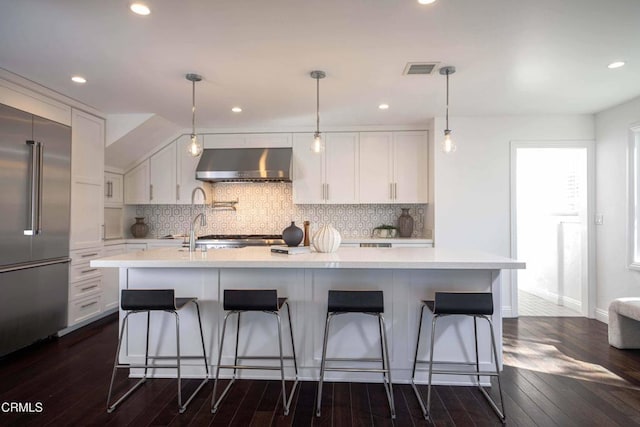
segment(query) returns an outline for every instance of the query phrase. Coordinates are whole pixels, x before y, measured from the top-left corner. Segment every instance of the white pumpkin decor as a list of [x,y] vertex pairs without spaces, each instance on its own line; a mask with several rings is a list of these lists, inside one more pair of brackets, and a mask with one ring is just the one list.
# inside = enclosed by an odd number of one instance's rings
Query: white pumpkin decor
[[312,243],[314,248],[318,252],[328,253],[337,251],[341,243],[341,237],[339,232],[335,228],[330,225],[324,225],[315,233],[312,239]]

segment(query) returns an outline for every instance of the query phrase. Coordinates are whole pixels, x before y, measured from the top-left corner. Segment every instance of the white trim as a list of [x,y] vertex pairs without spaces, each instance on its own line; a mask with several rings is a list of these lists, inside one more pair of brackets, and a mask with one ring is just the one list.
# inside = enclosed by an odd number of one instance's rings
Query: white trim
[[115,308],[110,309],[98,314],[95,316],[73,325],[67,327],[63,329],[58,332],[58,336],[61,337],[81,328],[90,324],[98,320],[108,316],[114,313],[118,312],[119,308],[115,306]]
[[[586,278],[583,282],[581,291],[582,297],[580,312],[585,316],[591,318],[595,318],[596,284],[596,255],[595,224],[594,220],[595,216],[595,144],[593,140],[560,140],[556,141],[510,141],[510,254],[511,258],[517,258],[517,226],[516,203],[516,174],[517,170],[516,157],[518,148],[585,148],[587,153],[587,246],[586,250],[587,264],[585,271]],[[511,270],[511,297],[512,309],[514,316],[518,316],[517,279],[517,270]]]
[[609,322],[608,310],[597,308],[595,311],[595,319],[605,323],[608,324]]
[[627,148],[627,181],[628,185],[627,192],[627,210],[628,214],[627,223],[627,256],[628,268],[631,270],[640,270],[640,242],[638,242],[639,231],[637,229],[639,222],[640,211],[636,211],[635,205],[638,201],[638,188],[635,181],[636,176],[640,175],[640,170],[635,170],[640,167],[640,124],[636,123],[629,128],[629,138]]

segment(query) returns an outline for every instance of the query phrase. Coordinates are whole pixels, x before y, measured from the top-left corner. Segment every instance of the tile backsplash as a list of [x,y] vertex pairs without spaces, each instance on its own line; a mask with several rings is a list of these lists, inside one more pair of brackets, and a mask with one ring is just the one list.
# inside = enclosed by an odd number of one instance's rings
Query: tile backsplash
[[[414,218],[414,226],[413,237],[431,237],[431,231],[424,228],[427,204],[401,204],[313,205],[297,205],[292,202],[292,183],[218,183],[213,186],[214,201],[238,200],[235,211],[230,209],[206,207],[207,224],[202,230],[198,222],[197,234],[280,234],[293,220],[301,229],[305,220],[310,221],[312,233],[322,224],[331,224],[340,232],[343,238],[370,237],[372,229],[378,225],[389,224],[396,225],[402,208],[409,208],[410,215]],[[134,223],[134,216],[145,217],[145,221],[149,226],[149,237],[159,237],[170,234],[182,234],[188,232],[190,222],[195,215],[203,210],[203,205],[138,205],[128,207],[125,220],[125,235],[130,235],[129,226]]]

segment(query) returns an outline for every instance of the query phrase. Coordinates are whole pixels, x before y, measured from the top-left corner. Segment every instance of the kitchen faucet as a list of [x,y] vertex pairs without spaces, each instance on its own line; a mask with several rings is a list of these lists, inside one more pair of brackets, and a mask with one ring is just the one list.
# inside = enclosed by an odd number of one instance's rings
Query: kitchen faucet
[[202,193],[204,200],[203,211],[194,217],[190,224],[189,243],[189,252],[194,252],[196,247],[195,226],[196,222],[200,217],[200,227],[206,226],[206,218],[205,209],[207,198],[206,193],[202,187],[198,186],[193,189],[191,197],[191,211],[193,211],[193,207],[195,202],[195,196],[198,190]]

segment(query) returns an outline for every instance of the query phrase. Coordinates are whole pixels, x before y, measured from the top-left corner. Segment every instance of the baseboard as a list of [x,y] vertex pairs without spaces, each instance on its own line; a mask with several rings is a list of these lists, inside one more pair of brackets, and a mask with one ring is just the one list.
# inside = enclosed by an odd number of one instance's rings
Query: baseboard
[[119,311],[118,307],[116,307],[101,313],[91,318],[84,321],[68,327],[58,332],[58,336],[61,337],[97,321],[113,314]]
[[595,316],[596,320],[598,320],[604,323],[608,324],[608,310],[601,309],[596,307],[595,312]]
[[578,312],[578,313],[582,313],[582,305],[581,301],[575,299],[570,297],[565,296],[561,296],[555,293],[544,290],[534,289],[520,289],[524,292],[526,292],[541,298],[554,304],[560,305]]

